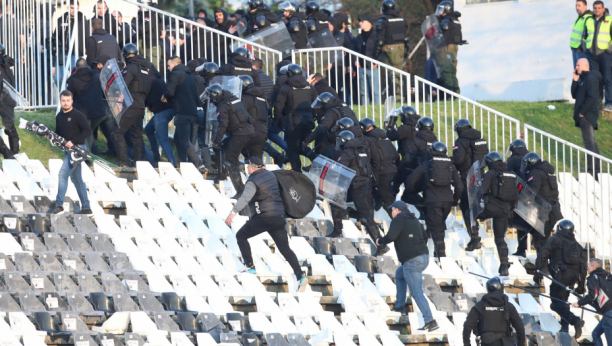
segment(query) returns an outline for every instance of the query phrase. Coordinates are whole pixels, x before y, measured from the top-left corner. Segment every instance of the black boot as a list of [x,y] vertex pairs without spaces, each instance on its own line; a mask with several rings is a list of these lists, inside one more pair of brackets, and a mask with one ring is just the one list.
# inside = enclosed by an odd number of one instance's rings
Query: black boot
[[581,337],[582,333],[582,328],[584,327],[585,323],[585,321],[577,317],[576,318],[575,324],[574,322],[573,325],[575,329],[575,338],[576,340]]
[[10,131],[6,130],[5,128],[5,132],[9,138],[9,142],[10,150],[14,153],[12,154],[17,154],[19,151],[19,137],[17,131],[15,127],[12,127]]
[[480,242],[481,238],[479,237],[473,237],[468,244],[465,249],[465,251],[470,252],[481,248],[481,244]]
[[501,263],[500,265],[499,272],[500,276],[509,276],[509,268],[510,264],[508,263]]

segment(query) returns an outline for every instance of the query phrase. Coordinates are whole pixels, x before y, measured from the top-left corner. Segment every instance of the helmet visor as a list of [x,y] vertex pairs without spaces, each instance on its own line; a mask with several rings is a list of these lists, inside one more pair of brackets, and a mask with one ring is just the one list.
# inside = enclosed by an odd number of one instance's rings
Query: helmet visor
[[311,104],[312,109],[317,110],[321,109],[323,108],[325,104],[318,99],[320,98],[318,98]]
[[335,149],[338,150],[342,150],[342,148],[344,144],[344,142],[342,138],[338,137],[336,139],[336,144]]
[[445,10],[445,6],[443,5],[438,5],[438,7],[436,9],[435,15],[438,16],[442,16],[444,14]]
[[296,10],[292,4],[290,2],[286,1],[279,4],[278,7],[279,10],[284,11],[296,12]]
[[509,145],[505,154],[506,159],[507,158],[511,156],[512,154],[512,144],[509,144]]
[[250,9],[249,4],[249,0],[243,0],[241,3],[242,10],[243,9],[247,11],[251,10]]
[[528,173],[528,167],[526,159],[525,161],[524,159],[521,163],[520,171],[523,173]]
[[480,161],[479,169],[481,169],[481,170],[485,168],[486,166],[487,168],[487,163],[485,159],[483,158],[481,163]]

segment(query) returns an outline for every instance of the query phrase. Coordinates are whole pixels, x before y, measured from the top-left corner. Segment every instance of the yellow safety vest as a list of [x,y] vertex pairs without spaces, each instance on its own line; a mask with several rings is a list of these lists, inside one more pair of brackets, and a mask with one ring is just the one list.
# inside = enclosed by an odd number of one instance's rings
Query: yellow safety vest
[[[606,16],[601,22],[597,36],[597,48],[601,50],[605,50],[609,48],[612,42],[612,38],[610,32],[612,25],[612,16]],[[594,24],[596,20],[594,16],[592,21],[587,21],[586,23],[587,31],[593,30],[593,36],[590,36],[590,42],[588,36],[586,42],[586,48],[589,49],[591,48],[595,30]]]
[[[586,19],[592,16],[592,14],[588,13],[582,16],[578,17],[572,29],[570,40],[570,47],[574,49],[580,48],[582,44],[585,40],[582,38],[584,30]],[[592,41],[593,31],[587,33],[590,34]]]

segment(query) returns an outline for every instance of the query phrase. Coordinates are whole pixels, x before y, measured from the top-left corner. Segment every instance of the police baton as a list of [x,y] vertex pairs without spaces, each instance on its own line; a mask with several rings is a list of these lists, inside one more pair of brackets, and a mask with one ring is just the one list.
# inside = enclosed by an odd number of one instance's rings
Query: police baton
[[[569,302],[561,299],[552,297],[538,292],[526,289],[522,287],[517,286],[510,284],[504,283],[505,286],[508,286],[520,289],[524,291],[544,297],[569,305],[572,305]],[[602,313],[600,313],[596,311],[588,309],[584,307],[580,307],[580,309],[585,310],[602,316],[606,316]],[[490,278],[485,276],[470,272],[467,273],[483,278],[487,279],[491,279]]]
[[569,292],[581,299],[584,297],[580,295],[573,290],[569,287],[561,283],[550,276],[539,270],[536,271],[541,274],[543,276],[549,279],[554,283],[564,288]]

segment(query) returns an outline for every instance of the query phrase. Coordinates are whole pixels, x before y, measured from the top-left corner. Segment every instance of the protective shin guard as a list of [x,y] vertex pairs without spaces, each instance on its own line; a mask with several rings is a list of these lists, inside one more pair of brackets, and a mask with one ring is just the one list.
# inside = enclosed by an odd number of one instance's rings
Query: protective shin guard
[[497,248],[500,261],[501,264],[508,264],[509,262],[508,256],[509,254],[509,250],[504,238],[495,238],[494,240]]

